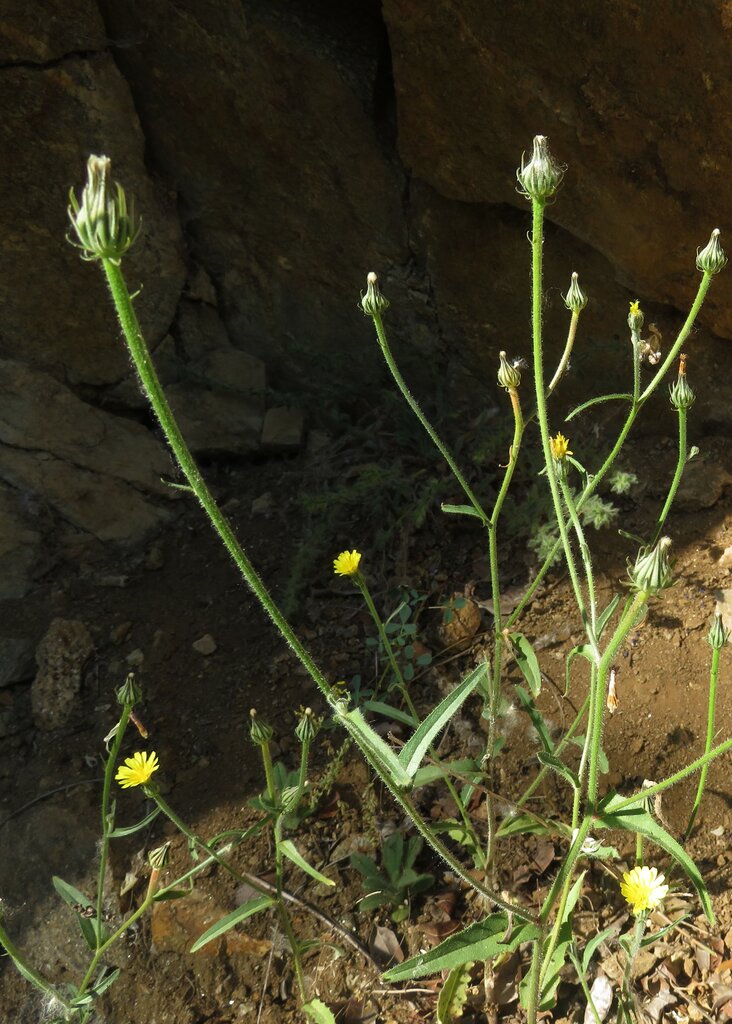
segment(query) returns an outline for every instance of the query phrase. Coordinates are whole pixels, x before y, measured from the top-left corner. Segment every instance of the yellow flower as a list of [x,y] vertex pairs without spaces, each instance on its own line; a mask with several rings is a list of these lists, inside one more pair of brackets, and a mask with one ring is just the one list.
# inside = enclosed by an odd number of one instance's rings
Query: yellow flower
[[115,778],[123,788],[130,788],[148,783],[152,775],[159,767],[157,756],[155,752],[137,752],[130,758],[125,759],[125,764],[118,769]]
[[343,551],[333,562],[334,571],[336,575],[347,576],[352,576],[358,572],[361,557],[361,553],[356,550],[351,551]]
[[630,309],[629,311],[630,315],[636,315],[641,313],[640,307],[639,300],[629,303]]
[[664,875],[659,873],[655,867],[639,866],[624,874],[620,887],[622,895],[631,907],[633,912],[636,916],[645,910],[652,910],[659,906],[669,891],[669,886],[664,883],[665,879]]
[[562,433],[558,433],[555,438],[550,438],[550,447],[553,458],[558,461],[563,460],[566,456],[574,454],[569,448],[569,441]]

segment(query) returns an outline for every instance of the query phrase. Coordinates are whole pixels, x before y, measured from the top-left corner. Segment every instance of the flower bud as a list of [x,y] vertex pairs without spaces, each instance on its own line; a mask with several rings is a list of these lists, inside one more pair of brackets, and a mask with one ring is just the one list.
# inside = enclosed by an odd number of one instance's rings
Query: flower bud
[[299,712],[300,719],[296,728],[295,732],[298,739],[302,744],[311,743],[317,734],[321,723],[321,719],[314,715],[313,711],[310,707],[306,707]]
[[679,411],[684,411],[689,409],[694,404],[696,396],[688,383],[686,375],[686,357],[683,353],[680,357],[679,371],[677,380],[674,384],[669,386],[670,400],[673,407]]
[[550,438],[550,447],[552,456],[555,461],[560,462],[573,453],[569,448],[569,441],[562,433],[558,433],[555,438]]
[[131,707],[142,701],[142,691],[136,680],[133,672],[128,674],[124,683],[116,692],[116,699],[120,705]]
[[389,307],[390,304],[380,291],[377,276],[374,272],[370,272],[367,276],[367,289],[366,294],[361,297],[361,305],[364,313],[373,317],[381,316]]
[[549,152],[546,136],[536,135],[533,141],[533,149],[531,159],[527,162],[522,154],[521,166],[517,171],[517,178],[521,187],[518,191],[529,199],[544,202],[556,192],[562,180],[565,169],[556,163]]
[[630,303],[630,308],[628,318],[628,325],[631,331],[634,336],[639,336],[644,322],[644,315],[640,308],[639,300]]
[[567,295],[563,297],[565,305],[568,309],[574,313],[579,313],[587,304],[588,298],[578,284],[578,274],[573,272],[571,278],[571,284],[569,289]]
[[152,869],[158,871],[162,870],[169,863],[170,846],[170,842],[166,842],[162,846],[152,850],[148,854],[148,861]]
[[272,727],[261,721],[257,715],[256,709],[252,708],[250,711],[250,736],[253,742],[259,746],[266,746],[271,740],[273,735],[273,731]]
[[521,372],[517,365],[510,364],[507,360],[505,351],[499,352],[500,365],[497,377],[499,385],[507,390],[516,389],[520,386],[521,380]]
[[82,251],[82,258],[86,260],[108,259],[117,264],[139,236],[140,223],[135,215],[133,202],[128,207],[124,191],[121,186],[111,181],[111,161],[106,157],[92,156],[87,161],[87,181],[83,189],[80,204],[71,189],[68,214],[79,242],[73,244]]
[[699,271],[711,274],[717,273],[723,269],[726,264],[727,260],[726,256],[719,242],[720,229],[714,229],[706,247],[700,251],[697,249],[696,266]]
[[668,553],[672,543],[669,537],[662,537],[652,549],[644,548],[639,551],[634,567],[629,572],[632,586],[637,590],[653,594],[670,586],[673,580],[672,567]]
[[723,616],[719,613],[715,613],[715,618],[708,636],[708,641],[713,650],[719,650],[724,647],[728,640],[730,635],[730,630],[726,629],[723,623]]

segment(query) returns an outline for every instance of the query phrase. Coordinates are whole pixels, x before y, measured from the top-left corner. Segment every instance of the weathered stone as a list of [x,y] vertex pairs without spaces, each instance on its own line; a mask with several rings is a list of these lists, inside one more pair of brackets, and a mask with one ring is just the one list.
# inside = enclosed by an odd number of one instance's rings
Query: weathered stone
[[44,549],[42,532],[30,524],[37,525],[28,514],[28,505],[17,492],[0,484],[0,600],[8,598],[19,598],[25,596],[30,589],[35,571],[42,566],[47,557]]
[[202,636],[192,643],[192,647],[196,652],[204,656],[208,656],[214,653],[217,649],[217,645],[212,635],[207,633]]
[[39,729],[49,731],[61,728],[70,722],[77,712],[77,704],[81,688],[83,667],[95,648],[86,625],[78,620],[68,620],[57,618],[52,621],[47,633],[37,648],[36,655],[38,671],[31,688],[31,697],[34,722]]
[[27,3],[22,0],[5,0],[0,27],[0,62],[4,66],[12,62],[43,63],[62,58],[72,52],[103,50],[108,44],[107,34],[97,6],[94,0],[70,0],[55,11],[52,5]]
[[259,399],[250,400],[244,396],[220,390],[208,390],[199,384],[190,382],[174,385],[167,390],[167,397],[185,439],[193,453],[210,456],[223,455],[246,455],[258,450],[262,419]]
[[0,687],[31,679],[34,674],[33,646],[28,638],[7,638],[0,638]]
[[[0,77],[0,152],[12,155],[12,172],[0,179],[0,269],[4,298],[0,356],[23,360],[48,371],[61,380],[99,384],[117,381],[128,371],[128,356],[119,338],[119,328],[100,267],[84,262],[64,238],[69,226],[66,214],[69,186],[82,187],[85,177],[85,162],[91,147],[112,153],[115,174],[144,213],[144,233],[125,261],[124,272],[133,290],[144,284],[134,304],[146,338],[153,347],[163,338],[171,322],[184,280],[181,234],[172,195],[156,188],[145,170],[145,144],[129,90],[109,52],[98,52],[87,57],[75,56],[43,68],[5,67]],[[49,10],[46,4],[33,23],[73,25],[64,6]],[[106,33],[98,34],[99,16],[95,12],[79,32],[80,40],[97,36],[106,43]],[[42,124],[42,145],[30,126]]]
[[301,410],[287,407],[273,407],[267,411],[263,422],[261,441],[263,447],[269,450],[278,451],[288,451],[297,450],[302,443],[304,428],[304,418]]
[[[183,900],[154,902],[152,910],[151,921],[151,939],[156,952],[188,953],[192,945],[205,931],[229,912],[216,904],[207,895],[195,890]],[[255,938],[242,931],[232,929],[202,947],[195,956],[209,957],[214,956],[224,947],[229,955],[236,953],[263,956],[271,949],[271,941]]]

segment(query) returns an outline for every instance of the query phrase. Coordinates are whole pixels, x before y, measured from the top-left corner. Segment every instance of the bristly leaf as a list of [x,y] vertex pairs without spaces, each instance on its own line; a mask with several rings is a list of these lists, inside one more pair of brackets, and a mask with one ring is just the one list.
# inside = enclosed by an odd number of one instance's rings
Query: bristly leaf
[[408,791],[412,788],[412,778],[404,769],[399,759],[392,749],[368,724],[359,710],[347,711],[337,703],[334,708],[337,718],[346,729],[381,777],[390,785],[399,790]]
[[458,505],[445,503],[441,503],[441,511],[445,513],[470,516],[477,518],[484,523],[487,521],[485,516],[478,512],[476,508],[471,505]]
[[[101,942],[106,937],[106,933],[95,914],[95,906],[89,898],[69,883],[57,876],[52,876],[52,884],[64,902],[75,910],[75,915],[83,938],[92,951],[97,951],[97,934],[99,931]],[[90,915],[80,913],[79,909],[94,912]]]
[[232,912],[222,918],[203,933],[191,946],[190,953],[195,952],[209,942],[223,934],[240,922],[274,904],[275,900],[271,896],[263,895],[247,901]]
[[160,812],[160,808],[156,806],[149,814],[135,824],[130,826],[119,827],[108,833],[108,838],[119,838],[131,835],[145,827],[153,821]]
[[565,422],[571,421],[576,415],[597,404],[614,400],[621,400],[628,401],[632,403],[633,399],[632,395],[628,393],[615,393],[595,397],[575,407],[565,418]]
[[591,645],[583,643],[576,646],[570,650],[566,658],[565,677],[565,690],[563,696],[567,697],[569,693],[571,678],[571,667],[574,660],[577,656],[583,656],[589,663],[594,664],[594,660]]
[[468,987],[470,983],[470,971],[474,965],[472,961],[455,968],[450,972],[441,989],[437,1004],[436,1017],[436,1024],[451,1024],[463,1014],[463,1009],[468,996]]
[[553,753],[554,749],[554,745],[543,718],[540,712],[536,707],[529,693],[522,687],[516,684],[515,692],[529,716],[542,746],[547,753]]
[[570,785],[575,790],[579,789],[580,785],[579,779],[576,773],[565,764],[555,755],[542,750],[536,755],[541,764],[552,769],[564,778]]
[[616,793],[610,793],[602,800],[597,818],[598,823],[602,827],[620,829],[640,834],[650,839],[666,852],[685,872],[695,887],[705,914],[712,925],[716,923],[709,895],[698,867],[678,842],[642,807],[627,807],[616,814],[613,813],[613,805],[622,802],[624,798]]
[[528,639],[520,632],[508,633],[516,661],[535,699],[539,695],[541,688],[541,672],[536,655]]
[[438,733],[443,729],[488,672],[485,662],[474,670],[445,698],[432,710],[403,747],[399,755],[399,761],[403,769],[411,779],[414,777],[428,748]]
[[303,871],[321,883],[331,887],[335,886],[335,881],[325,876],[311,866],[299,852],[293,842],[289,840],[281,840],[279,845],[281,851],[289,860]]
[[536,939],[539,934],[538,926],[521,921],[509,928],[508,917],[505,912],[499,912],[469,926],[458,933],[449,937],[432,950],[415,956],[385,972],[384,979],[390,981],[402,981],[460,967],[470,961],[486,960],[515,950],[524,942]]
[[336,1024],[336,1020],[332,1012],[325,1003],[319,999],[315,998],[302,1005],[302,1010],[314,1024]]

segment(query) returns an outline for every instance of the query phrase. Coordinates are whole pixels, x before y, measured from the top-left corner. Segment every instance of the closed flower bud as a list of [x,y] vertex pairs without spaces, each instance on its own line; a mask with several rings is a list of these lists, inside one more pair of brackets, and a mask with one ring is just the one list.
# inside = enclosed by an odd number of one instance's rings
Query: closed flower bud
[[300,711],[300,719],[296,728],[295,732],[298,739],[301,743],[310,743],[316,736],[321,723],[321,719],[314,715],[313,711],[309,706]]
[[630,306],[628,318],[628,325],[633,335],[639,337],[644,321],[644,315],[640,308],[639,301],[637,300],[633,302],[630,302]]
[[694,404],[696,396],[688,383],[686,375],[686,356],[682,354],[680,357],[680,366],[677,380],[674,384],[669,386],[670,400],[673,407],[680,411],[688,410]]
[[497,377],[499,385],[507,390],[516,389],[520,386],[521,380],[521,372],[517,365],[514,365],[508,362],[505,351],[499,352],[500,365]]
[[367,289],[366,294],[362,296],[361,303],[364,313],[373,317],[380,316],[389,308],[389,302],[380,291],[377,276],[374,272],[370,272],[367,276]]
[[267,745],[271,740],[273,735],[273,728],[260,720],[257,715],[256,709],[252,708],[250,711],[250,736],[252,740],[256,745],[263,746]]
[[696,266],[699,271],[711,274],[717,273],[723,269],[726,264],[727,260],[726,256],[719,242],[720,229],[714,229],[711,235],[710,240],[705,248],[697,251]]
[[168,865],[170,848],[170,842],[166,842],[162,846],[148,852],[148,861],[152,869],[159,871]]
[[565,305],[568,309],[574,313],[579,313],[587,304],[588,298],[578,284],[578,274],[574,271],[572,274],[570,287],[566,296],[563,297]]
[[116,699],[120,705],[131,707],[142,701],[142,692],[140,686],[136,681],[134,673],[129,673],[124,683],[116,692]]
[[558,189],[564,174],[564,168],[557,164],[549,152],[546,137],[538,135],[534,138],[531,158],[527,163],[522,155],[521,167],[517,171],[517,178],[520,185],[520,193],[530,199],[544,202],[552,196]]
[[730,635],[730,630],[726,629],[723,623],[723,619],[721,613],[716,613],[713,624],[708,635],[708,641],[713,650],[719,650],[724,647],[728,640]]
[[673,581],[672,567],[669,557],[669,551],[672,541],[667,537],[662,537],[652,549],[645,548],[640,550],[636,559],[635,566],[629,572],[631,584],[636,590],[654,594],[670,586]]
[[128,205],[123,188],[111,180],[111,161],[106,157],[90,156],[87,163],[87,181],[83,189],[80,204],[71,189],[68,214],[78,240],[74,245],[82,251],[82,258],[86,260],[108,259],[116,264],[139,236],[140,223],[135,215],[133,202]]

